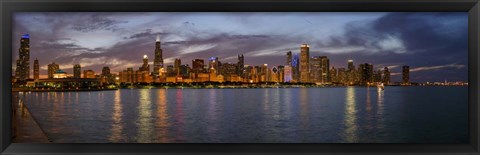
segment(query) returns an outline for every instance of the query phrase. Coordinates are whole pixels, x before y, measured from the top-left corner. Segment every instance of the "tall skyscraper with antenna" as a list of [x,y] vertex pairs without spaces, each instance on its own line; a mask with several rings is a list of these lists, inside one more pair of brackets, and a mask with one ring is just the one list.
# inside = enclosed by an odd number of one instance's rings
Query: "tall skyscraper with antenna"
[[157,36],[155,47],[155,51],[154,64],[154,69],[153,74],[156,79],[159,75],[159,70],[164,66],[163,61],[163,55],[161,47],[160,36]]
[[19,57],[18,61],[17,59],[16,74],[15,72],[16,78],[20,81],[24,81],[29,78],[30,72],[30,63],[29,59],[30,55],[29,40],[29,34],[23,34],[20,40]]

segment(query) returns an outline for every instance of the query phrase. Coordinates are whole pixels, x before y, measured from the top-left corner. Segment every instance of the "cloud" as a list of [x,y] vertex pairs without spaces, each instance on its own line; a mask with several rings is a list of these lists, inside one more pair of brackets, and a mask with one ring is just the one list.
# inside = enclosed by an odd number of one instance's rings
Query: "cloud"
[[410,72],[425,71],[432,70],[436,70],[446,68],[454,68],[458,69],[465,68],[465,65],[452,64],[448,64],[448,65],[430,66],[426,67],[419,67],[411,69],[410,68]]
[[[265,13],[244,14],[240,13],[209,13],[192,15],[187,13],[58,13],[26,13],[15,15],[13,39],[18,41],[22,33],[30,33],[32,37],[31,46],[31,59],[38,57],[42,66],[54,61],[66,67],[76,63],[83,63],[90,68],[98,71],[107,64],[115,72],[131,67],[138,68],[145,53],[150,58],[154,58],[155,36],[161,35],[163,55],[166,64],[172,63],[173,58],[181,58],[184,64],[189,64],[190,60],[198,58],[203,59],[213,56],[219,57],[221,62],[236,61],[237,54],[244,54],[246,65],[260,65],[264,63],[275,65],[284,65],[286,52],[291,51],[295,54],[299,53],[300,45],[305,42],[310,44],[310,56],[324,55],[329,57],[331,65],[337,68],[346,66],[346,60],[352,59],[356,62],[371,63],[375,66],[391,66],[392,73],[399,73],[402,65],[417,66],[432,66],[432,64],[446,64],[463,65],[463,68],[449,67],[419,71],[411,76],[422,78],[427,74],[442,70],[442,75],[467,79],[468,48],[467,35],[467,13],[411,13],[384,13],[368,20],[351,15],[347,20],[345,16],[329,17],[329,22],[321,22],[315,17],[321,15],[314,13],[303,13],[298,17],[294,14],[288,16],[272,15]],[[13,42],[14,50],[19,48],[19,42]],[[336,33],[321,33],[328,29]],[[346,21],[341,24],[334,24],[339,20]],[[267,23],[257,19],[269,19]],[[15,51],[14,58],[19,55]]]
[[74,30],[84,32],[90,32],[98,30],[103,30],[116,31],[121,28],[115,25],[123,23],[127,23],[127,21],[118,21],[105,17],[98,15],[94,14],[90,16],[86,16],[77,20],[82,21],[77,23],[73,24],[71,28]]
[[146,37],[155,37],[159,35],[165,35],[169,33],[156,32],[152,32],[152,29],[147,29],[143,32],[138,33],[128,36],[130,37],[125,37],[122,39],[136,39]]

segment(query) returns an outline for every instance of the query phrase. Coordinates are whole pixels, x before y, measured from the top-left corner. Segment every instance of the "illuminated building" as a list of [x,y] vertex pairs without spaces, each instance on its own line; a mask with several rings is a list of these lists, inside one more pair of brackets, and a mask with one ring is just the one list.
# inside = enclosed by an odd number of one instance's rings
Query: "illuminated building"
[[115,78],[114,77],[112,73],[111,75],[110,68],[108,66],[104,66],[102,69],[102,72],[100,78],[100,82],[103,83],[113,83],[115,82]]
[[381,70],[377,70],[374,74],[374,82],[382,82],[382,71]]
[[135,70],[134,81],[132,82],[137,83],[148,83],[153,82],[153,80],[150,75],[149,71],[143,70],[137,70],[136,72]]
[[145,71],[150,72],[150,65],[148,63],[148,57],[149,56],[145,55],[143,57],[143,63],[141,67],[140,66],[138,70],[141,71]]
[[292,82],[292,67],[288,65],[286,67],[285,65],[284,72],[284,82]]
[[337,70],[333,67],[332,67],[329,72],[330,76],[330,78],[331,82],[335,82],[335,83],[339,82],[337,76]]
[[15,74],[17,80],[21,81],[25,81],[29,78],[30,72],[29,64],[30,64],[29,58],[30,58],[29,38],[29,34],[23,34],[20,40],[19,56],[19,60],[18,58],[17,63]]
[[310,63],[310,72],[311,82],[320,82],[324,83],[326,82],[330,82],[329,67],[329,59],[325,56],[315,56],[311,58]]
[[354,60],[348,60],[348,62],[346,77],[346,83],[350,84],[350,85],[355,83],[357,80],[358,79],[356,75],[357,75],[353,61]]
[[123,71],[119,73],[119,81],[123,83],[131,83],[135,82],[135,77],[134,73],[133,68],[127,68],[127,70],[123,70]]
[[220,62],[218,58],[219,57],[210,57],[209,60],[209,66],[207,67],[212,68],[214,68],[217,72],[217,76],[219,73],[218,71],[220,67]]
[[204,60],[202,59],[195,59],[193,60],[192,61],[192,69],[195,74],[203,73],[205,72],[204,69]]
[[176,76],[176,73],[173,65],[169,65],[166,67],[167,69],[166,68],[167,72],[167,77],[171,77]]
[[57,78],[53,79],[40,79],[35,81],[35,87],[39,89],[46,89],[50,88],[50,89],[54,88],[61,89],[74,89],[89,88],[93,89],[98,87],[101,86],[99,80],[94,78],[88,78],[90,79],[82,78]]
[[402,66],[402,84],[405,85],[410,85],[409,76],[409,66]]
[[34,80],[38,80],[39,78],[39,63],[38,59],[35,59],[34,62]]
[[353,60],[349,60],[347,61],[348,65],[347,69],[348,67],[348,70],[355,70],[355,67],[353,63]]
[[303,82],[310,82],[309,80],[310,75],[310,71],[309,66],[310,66],[309,59],[310,59],[309,54],[309,45],[307,44],[302,44],[300,48],[301,53],[300,60],[300,81]]
[[321,82],[325,83],[326,82],[330,82],[331,78],[330,80],[329,67],[330,69],[329,62],[329,58],[328,60],[327,56],[322,56],[320,57],[321,61]]
[[360,64],[358,69],[360,73],[360,85],[366,85],[372,82],[373,82],[373,65],[366,63],[364,64]]
[[273,66],[270,73],[271,73],[269,77],[269,80],[267,81],[274,82],[280,82],[279,77],[279,68],[278,70],[277,66]]
[[300,69],[299,71],[300,66],[300,62],[299,55],[297,54],[295,54],[292,60],[292,77],[293,81],[298,82],[300,78]]
[[217,76],[215,68],[211,67],[213,68],[210,68],[209,73],[210,77],[209,75],[209,81],[217,81]]
[[81,68],[80,64],[76,64],[75,66],[74,64],[73,70],[74,74],[74,78],[81,78]]
[[158,35],[156,40],[155,47],[155,52],[154,63],[154,67],[153,74],[155,78],[158,78],[160,73],[160,69],[163,67],[164,67],[163,57],[162,56],[163,52],[161,48],[161,45],[160,38]]
[[277,65],[278,71],[278,82],[284,82],[284,72],[285,66],[279,65],[278,67]]
[[67,78],[67,73],[65,71],[61,70],[57,70],[53,75],[53,78],[57,79],[60,78]]
[[180,68],[180,75],[184,77],[188,77],[190,72],[191,72],[191,70],[189,66],[188,67],[188,63],[187,65],[181,65]]
[[390,72],[388,68],[389,67],[384,67],[383,76],[383,83],[385,84],[389,84],[390,82]]
[[84,70],[83,74],[83,78],[95,78],[95,72],[92,70]]
[[50,79],[54,77],[53,74],[58,70],[60,70],[59,66],[57,63],[56,65],[54,61],[53,63],[48,65],[48,78],[50,78]]
[[232,75],[233,76],[239,76],[235,73],[237,73],[237,65],[233,63],[223,63],[220,68],[220,74],[223,75],[226,79],[226,81],[230,81]]
[[242,77],[243,77],[244,71],[244,58],[243,53],[242,55],[238,55],[238,61],[236,66],[237,66],[236,74]]
[[310,59],[310,82],[321,82],[322,79],[321,78],[322,69],[321,65],[322,65],[320,56],[315,56]]
[[102,68],[102,74],[100,75],[107,76],[111,74],[110,72],[110,68],[107,66],[106,66]]
[[348,71],[344,68],[338,68],[338,76],[337,76],[339,83],[347,84],[349,83],[348,74],[350,72],[346,72]]
[[180,76],[180,69],[181,63],[181,59],[175,59],[174,62],[174,71],[176,75],[176,76]]

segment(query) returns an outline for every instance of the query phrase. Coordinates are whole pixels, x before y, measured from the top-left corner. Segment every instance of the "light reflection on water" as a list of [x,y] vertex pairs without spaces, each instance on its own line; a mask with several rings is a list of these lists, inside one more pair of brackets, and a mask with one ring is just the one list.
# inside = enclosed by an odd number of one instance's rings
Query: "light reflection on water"
[[357,137],[356,132],[357,128],[356,121],[356,110],[355,89],[352,87],[347,87],[346,96],[345,95],[346,100],[345,107],[345,121],[344,119],[346,129],[345,130],[345,139],[347,143],[352,143],[357,141]]
[[[112,91],[90,92],[52,92],[24,93],[20,95],[44,130],[54,142],[98,142],[102,143],[115,142],[139,143],[204,142],[244,142],[248,143],[261,142],[276,142],[343,143],[360,142],[416,142],[420,140],[424,142],[466,142],[466,132],[467,116],[463,110],[467,109],[466,103],[467,87],[441,87],[436,89],[420,87],[388,87],[383,91],[378,91],[374,88],[356,87],[339,88],[237,89],[127,89]],[[417,139],[410,135],[423,135],[422,139]],[[452,124],[456,124],[457,128],[446,128]],[[435,98],[424,98],[429,95]]]
[[124,142],[123,130],[122,117],[123,116],[122,109],[120,91],[115,91],[114,96],[114,102],[112,119],[113,121],[111,129],[111,136],[109,137],[109,141],[114,142]]
[[165,143],[169,141],[167,136],[168,134],[168,129],[169,123],[168,121],[169,117],[167,111],[166,91],[165,89],[161,89],[157,91],[157,99],[158,97],[156,104],[157,102],[157,118],[158,118],[156,126],[157,128],[157,138],[159,142]]
[[153,142],[151,138],[154,130],[153,124],[152,111],[152,102],[150,98],[150,89],[139,89],[140,93],[139,104],[138,108],[139,114],[137,121],[138,130],[137,137],[137,142],[140,143],[149,143]]

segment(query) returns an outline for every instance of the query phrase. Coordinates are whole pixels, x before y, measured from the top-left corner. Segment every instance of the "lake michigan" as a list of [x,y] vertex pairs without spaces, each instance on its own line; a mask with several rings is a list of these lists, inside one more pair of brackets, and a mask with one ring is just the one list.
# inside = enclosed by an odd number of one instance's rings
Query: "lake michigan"
[[420,86],[396,87],[390,86],[379,92],[376,87],[338,87],[316,88],[265,88],[243,89],[123,89],[108,91],[70,92],[24,92],[19,94],[33,116],[50,139],[55,143],[468,143],[468,86]]

